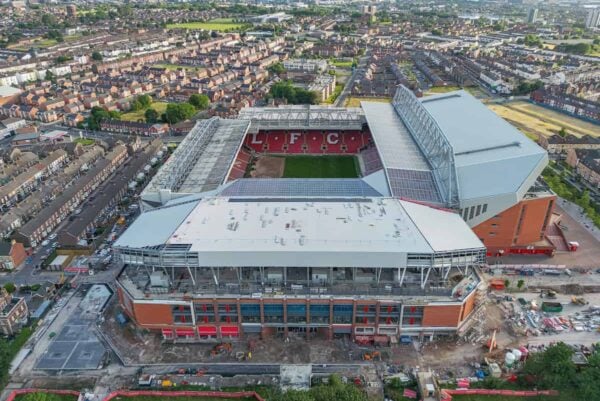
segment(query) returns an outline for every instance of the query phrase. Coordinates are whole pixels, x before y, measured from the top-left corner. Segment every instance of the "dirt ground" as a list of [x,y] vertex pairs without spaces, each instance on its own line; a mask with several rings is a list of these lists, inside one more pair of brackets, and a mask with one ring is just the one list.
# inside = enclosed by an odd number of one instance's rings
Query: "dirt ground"
[[[310,348],[304,334],[298,335],[290,334],[287,341],[283,336],[276,336],[265,340],[244,338],[242,341],[232,342],[233,350],[214,356],[210,353],[216,343],[199,344],[195,343],[181,343],[175,344],[163,343],[161,336],[155,333],[151,333],[138,329],[130,322],[123,326],[117,323],[115,317],[120,308],[114,302],[107,311],[105,320],[102,326],[102,331],[110,341],[126,364],[137,364],[197,362],[217,363],[236,362],[235,352],[248,352],[250,339],[254,342],[251,363],[286,363],[290,364],[307,363],[330,363],[356,361],[362,360],[363,351],[369,348],[361,348],[351,341],[343,339],[327,340],[316,338],[310,339]],[[392,354],[391,349],[386,349],[386,358],[390,358]]]
[[489,104],[488,107],[532,138],[537,139],[539,135],[549,136],[554,134],[564,127],[567,132],[574,135],[579,136],[585,135],[600,136],[600,130],[598,126],[580,119],[527,102],[518,101],[504,104]]
[[275,157],[262,155],[257,158],[254,165],[254,168],[251,173],[251,176],[255,178],[280,178],[283,176],[285,164],[285,158],[279,157]]

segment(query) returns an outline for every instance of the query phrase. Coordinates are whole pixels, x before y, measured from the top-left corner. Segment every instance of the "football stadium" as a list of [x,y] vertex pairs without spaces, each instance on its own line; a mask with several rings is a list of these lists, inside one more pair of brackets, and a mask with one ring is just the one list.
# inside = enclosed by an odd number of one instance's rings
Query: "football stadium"
[[536,181],[548,161],[546,152],[463,90],[418,99],[405,87],[399,87],[391,104],[364,101],[358,109],[315,106],[289,106],[243,109],[237,119],[212,118],[198,122],[140,195],[143,212],[112,247],[124,265],[117,281],[120,304],[138,326],[160,333],[166,341],[185,342],[220,341],[251,336],[286,336],[294,334],[323,338],[348,337],[360,343],[398,342],[403,335],[426,339],[465,331],[480,303],[485,285],[478,271],[488,255],[519,253],[552,253],[553,247],[544,235],[552,216],[555,196]]

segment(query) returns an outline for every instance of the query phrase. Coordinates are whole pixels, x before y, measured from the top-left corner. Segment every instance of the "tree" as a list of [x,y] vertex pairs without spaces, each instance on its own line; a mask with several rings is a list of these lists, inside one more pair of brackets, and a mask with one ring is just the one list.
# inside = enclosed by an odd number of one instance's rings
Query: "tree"
[[285,69],[282,63],[280,62],[278,62],[268,67],[268,71],[273,74],[278,75],[283,74],[281,73],[285,72]]
[[152,103],[152,99],[150,95],[145,94],[143,95],[138,96],[137,101],[140,103],[141,107],[145,109],[149,107]]
[[152,108],[148,108],[145,112],[145,118],[147,123],[152,124],[156,123],[158,121],[159,117],[159,113],[155,110]]
[[519,279],[521,280],[518,280],[517,284],[517,288],[520,290],[524,286],[525,282],[523,279]]
[[100,122],[105,119],[120,119],[120,113],[113,111],[107,111],[99,107],[93,107],[87,121],[88,128],[92,130],[100,130]]
[[165,114],[165,118],[166,122],[172,124],[189,119],[190,118],[195,115],[196,111],[193,105],[189,103],[171,103],[167,105]]
[[94,51],[91,56],[91,58],[95,61],[102,61],[103,59],[103,58],[102,54],[97,51]]
[[566,137],[568,133],[567,132],[565,128],[564,127],[560,127],[562,128],[558,131],[558,135],[564,138],[565,137]]
[[545,351],[532,354],[529,357],[523,368],[523,373],[534,376],[536,383],[540,388],[562,390],[569,388],[575,383],[577,377],[575,366],[571,359],[573,352],[572,348],[561,342],[548,347]]
[[316,104],[317,100],[317,95],[315,92],[299,88],[294,87],[290,81],[282,81],[278,82],[271,86],[270,93],[274,98],[286,99],[290,104]]
[[135,99],[131,104],[131,110],[134,111],[138,111],[143,109],[143,107],[141,103],[138,99]]
[[53,82],[55,78],[54,74],[49,70],[46,70],[45,76],[45,80],[51,81]]
[[16,287],[14,283],[9,282],[4,285],[4,289],[9,293],[11,294],[15,292],[16,291]]
[[189,99],[189,103],[193,105],[197,110],[202,110],[207,109],[210,103],[210,100],[207,95],[201,94],[192,94]]
[[511,282],[509,281],[511,280],[505,279],[504,283],[506,288],[510,287]]

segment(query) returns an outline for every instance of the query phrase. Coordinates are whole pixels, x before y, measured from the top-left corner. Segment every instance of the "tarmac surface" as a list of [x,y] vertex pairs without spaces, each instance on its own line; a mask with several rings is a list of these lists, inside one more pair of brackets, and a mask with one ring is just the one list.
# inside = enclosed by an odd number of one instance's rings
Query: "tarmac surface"
[[107,350],[96,334],[94,327],[95,322],[104,306],[113,293],[104,285],[93,285],[87,292],[85,296],[77,306],[60,331],[53,339],[39,359],[35,368],[43,370],[81,370],[98,369],[104,360]]

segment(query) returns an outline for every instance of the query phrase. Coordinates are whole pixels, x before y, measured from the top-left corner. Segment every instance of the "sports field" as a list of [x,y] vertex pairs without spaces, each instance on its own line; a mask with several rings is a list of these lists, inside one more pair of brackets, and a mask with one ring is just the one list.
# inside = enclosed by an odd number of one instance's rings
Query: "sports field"
[[286,178],[355,178],[359,176],[359,169],[356,157],[352,156],[335,156],[326,155],[322,156],[286,156],[283,177]]
[[177,29],[208,30],[219,31],[236,30],[240,30],[246,27],[246,24],[233,22],[232,18],[219,18],[204,22],[201,21],[185,23],[168,24],[167,27],[169,29]]
[[488,104],[488,107],[506,120],[513,124],[532,139],[537,139],[539,135],[550,136],[557,133],[563,128],[569,133],[577,136],[588,135],[600,137],[600,126],[594,124],[560,112],[551,110],[547,108],[531,103],[522,101],[516,101],[503,104]]

